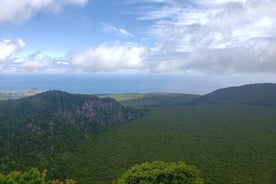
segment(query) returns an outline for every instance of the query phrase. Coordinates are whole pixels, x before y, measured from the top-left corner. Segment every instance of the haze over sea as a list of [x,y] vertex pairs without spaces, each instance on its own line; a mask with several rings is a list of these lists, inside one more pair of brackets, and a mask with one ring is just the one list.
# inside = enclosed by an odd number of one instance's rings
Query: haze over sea
[[[53,90],[53,89],[66,91],[74,93],[102,94],[107,93],[111,94],[114,93],[139,93],[162,92],[187,93],[194,94],[205,94],[217,89],[220,88],[237,85],[242,85],[247,83],[268,82],[259,77],[259,80],[250,80],[250,76],[246,77],[242,80],[238,78],[230,77],[216,77],[207,79],[203,76],[190,76],[178,74],[173,75],[161,74],[107,74],[21,74],[0,74],[0,90],[17,90],[32,89]],[[275,81],[275,77],[271,77],[271,82]]]
[[109,74],[51,74],[0,74],[0,90],[16,90],[33,89],[54,90],[52,89],[62,90],[75,93],[88,93],[92,94],[113,93],[139,93],[162,92],[192,93],[203,93],[217,86],[208,84],[209,86],[204,89],[200,89],[198,84],[204,85],[200,79],[193,79],[187,78],[183,80],[183,77],[176,75],[175,76],[169,75],[149,75],[121,74],[119,75]]

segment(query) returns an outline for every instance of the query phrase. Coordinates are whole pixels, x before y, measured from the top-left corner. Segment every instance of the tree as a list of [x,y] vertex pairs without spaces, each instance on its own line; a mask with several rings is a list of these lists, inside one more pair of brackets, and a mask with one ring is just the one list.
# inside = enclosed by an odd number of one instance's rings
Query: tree
[[118,182],[120,184],[203,184],[203,180],[200,176],[199,170],[196,167],[187,165],[183,162],[171,162],[167,163],[159,161],[155,161],[151,163],[147,162],[140,164],[135,165],[124,173],[119,179]]

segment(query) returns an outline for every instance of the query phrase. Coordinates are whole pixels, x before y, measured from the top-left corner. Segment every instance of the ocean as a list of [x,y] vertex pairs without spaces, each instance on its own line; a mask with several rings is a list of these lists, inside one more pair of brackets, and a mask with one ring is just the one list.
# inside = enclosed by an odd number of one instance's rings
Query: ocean
[[[199,80],[176,75],[144,74],[141,75],[137,74],[0,74],[0,90],[23,90],[28,89],[57,90],[61,90],[74,93],[99,94],[132,93],[166,92],[185,93],[191,93],[198,94],[206,92],[209,89],[204,82]],[[205,88],[198,88],[202,87],[206,86]]]

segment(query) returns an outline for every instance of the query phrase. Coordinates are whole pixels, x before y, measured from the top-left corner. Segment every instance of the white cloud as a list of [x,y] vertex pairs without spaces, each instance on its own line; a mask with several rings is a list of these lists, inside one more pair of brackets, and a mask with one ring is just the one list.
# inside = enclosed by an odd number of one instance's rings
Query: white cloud
[[0,42],[0,63],[3,62],[7,62],[13,54],[19,51],[25,47],[25,44],[23,40],[22,39],[18,39],[14,41],[10,40],[6,39],[8,40],[4,40]]
[[44,71],[50,68],[52,68],[51,65],[52,67],[52,62],[50,62],[46,60],[46,61],[31,60],[29,61],[25,61],[21,64],[20,68],[22,71],[29,72],[37,72]]
[[21,61],[17,63],[20,70],[26,72],[37,72],[49,70],[49,69],[57,67],[57,63],[56,59],[46,55],[41,51],[37,52],[36,52],[29,55]]
[[73,68],[79,69],[83,71],[90,72],[109,71],[132,70],[136,70],[145,69],[145,65],[144,58],[147,51],[145,47],[140,46],[130,43],[123,43],[125,44],[117,43],[111,43],[113,44],[104,43],[95,48],[90,48],[81,52],[72,54],[70,59],[71,61],[70,63]]
[[53,11],[51,10],[57,11],[61,9],[65,6],[70,4],[75,5],[83,5],[89,0],[57,0],[59,1],[51,0],[1,0],[0,3],[0,24],[6,22],[16,22],[25,21],[29,19],[33,16],[38,12],[41,11],[48,10]]
[[[24,57],[21,52],[24,52],[25,47],[25,42],[21,39],[13,40],[9,40],[7,39],[0,42],[0,71],[25,72],[32,72],[49,71],[49,72],[58,70],[65,71],[68,67],[68,62],[63,58],[56,58],[49,56],[42,51],[37,52],[33,52]],[[21,55],[20,57],[18,56]]]
[[113,31],[118,34],[120,35],[127,36],[133,36],[133,34],[122,28],[119,28],[112,25],[106,23],[102,23],[102,25],[105,31]]

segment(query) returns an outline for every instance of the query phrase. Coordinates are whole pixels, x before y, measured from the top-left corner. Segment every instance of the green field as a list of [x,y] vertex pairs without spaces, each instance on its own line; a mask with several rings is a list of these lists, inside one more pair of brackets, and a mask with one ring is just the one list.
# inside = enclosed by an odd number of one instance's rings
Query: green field
[[146,107],[160,106],[175,105],[186,105],[190,103],[190,102],[198,97],[200,97],[200,95],[190,94],[168,93],[153,93],[143,94],[135,93],[132,93],[128,94],[120,94],[100,95],[97,96],[101,97],[107,97],[112,98],[122,103],[123,105],[133,107],[139,107],[137,108]]
[[227,106],[217,105],[203,105],[201,106],[177,106],[157,107],[151,108],[145,117],[127,124],[112,128],[102,134],[92,137],[80,145],[77,153],[67,154],[60,164],[65,177],[75,178],[80,184],[85,183],[111,183],[113,179],[118,178],[122,173],[133,165],[141,162],[158,160],[167,161],[178,161],[182,160],[188,164],[197,166],[201,171],[206,184],[272,184],[276,183],[276,107],[251,106],[247,105],[231,105]]
[[23,98],[26,97],[41,93],[42,92],[45,90],[37,89],[30,89],[28,90],[0,90],[0,100],[15,99]]

